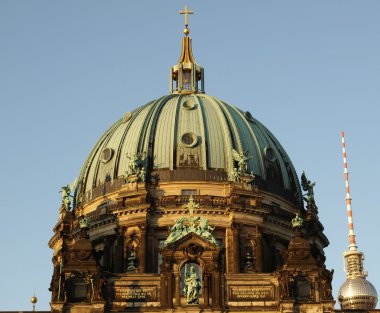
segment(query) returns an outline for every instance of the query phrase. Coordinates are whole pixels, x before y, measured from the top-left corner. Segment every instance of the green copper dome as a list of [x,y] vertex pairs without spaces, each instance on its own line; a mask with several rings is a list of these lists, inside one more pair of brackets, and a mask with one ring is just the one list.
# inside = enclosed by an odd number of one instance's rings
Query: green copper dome
[[140,161],[148,182],[154,177],[159,177],[159,181],[217,181],[221,182],[236,181],[232,176],[238,165],[237,155],[246,155],[245,172],[255,177],[252,183],[264,190],[286,199],[296,205],[300,203],[301,193],[296,173],[290,160],[285,151],[270,131],[247,112],[243,112],[221,100],[202,93],[192,94],[173,94],[162,97],[126,114],[109,129],[105,133],[96,144],[86,161],[81,171],[77,193],[86,199],[94,198],[93,191],[103,188],[102,194],[107,193],[102,186],[108,184],[115,185],[117,180],[121,185],[131,166],[131,158],[137,155],[141,156]]

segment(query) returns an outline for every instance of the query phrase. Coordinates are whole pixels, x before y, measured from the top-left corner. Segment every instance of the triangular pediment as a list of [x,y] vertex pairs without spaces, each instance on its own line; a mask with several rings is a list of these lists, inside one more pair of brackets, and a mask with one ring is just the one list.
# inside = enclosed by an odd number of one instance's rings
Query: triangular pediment
[[193,232],[190,232],[176,241],[166,246],[163,250],[163,251],[167,250],[171,250],[175,249],[176,250],[184,248],[189,246],[189,244],[194,244],[201,247],[205,250],[217,250],[218,246],[215,244],[204,238]]

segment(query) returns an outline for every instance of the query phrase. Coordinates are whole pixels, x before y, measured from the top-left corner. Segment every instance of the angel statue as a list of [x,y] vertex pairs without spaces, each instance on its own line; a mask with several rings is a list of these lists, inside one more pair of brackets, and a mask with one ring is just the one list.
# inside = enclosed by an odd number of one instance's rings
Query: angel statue
[[313,189],[316,183],[314,182],[312,182],[306,178],[306,177],[304,170],[301,176],[301,184],[303,189],[306,193],[306,194],[303,198],[308,204],[309,205],[315,205],[314,197],[314,193]]
[[129,173],[132,174],[136,174],[139,172],[142,165],[142,162],[145,155],[145,153],[136,153],[131,156],[130,157],[127,153],[127,157],[129,160]]
[[199,224],[196,230],[196,232],[198,235],[215,244],[217,244],[217,243],[213,235],[212,236],[212,231],[216,228],[214,227],[209,226],[208,221],[207,219],[202,219]]
[[232,149],[232,154],[235,161],[237,161],[238,165],[238,170],[240,174],[246,173],[247,171],[247,164],[249,159],[253,157],[247,157],[248,149],[245,153],[243,152],[239,153],[234,149]]
[[77,179],[76,179],[70,184],[72,185],[66,185],[60,188],[61,197],[62,201],[61,202],[62,207],[66,209],[68,212],[71,208],[71,199],[69,198],[73,198],[72,193],[76,187],[77,183]]
[[231,180],[234,182],[240,182],[240,174],[237,168],[235,167],[234,167],[231,173]]
[[174,242],[182,237],[187,234],[187,228],[184,224],[185,221],[187,220],[186,217],[181,217],[180,219],[176,220],[174,225],[171,227],[169,229],[171,233],[170,234],[165,241],[164,244],[166,246]]

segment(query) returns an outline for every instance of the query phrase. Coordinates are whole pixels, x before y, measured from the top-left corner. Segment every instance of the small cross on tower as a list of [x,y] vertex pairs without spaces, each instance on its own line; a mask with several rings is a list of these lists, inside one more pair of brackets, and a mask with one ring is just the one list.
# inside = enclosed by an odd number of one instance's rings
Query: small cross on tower
[[180,14],[184,14],[185,16],[185,27],[188,28],[188,14],[194,14],[194,12],[188,9],[188,6],[185,6],[185,10],[183,10],[179,11]]

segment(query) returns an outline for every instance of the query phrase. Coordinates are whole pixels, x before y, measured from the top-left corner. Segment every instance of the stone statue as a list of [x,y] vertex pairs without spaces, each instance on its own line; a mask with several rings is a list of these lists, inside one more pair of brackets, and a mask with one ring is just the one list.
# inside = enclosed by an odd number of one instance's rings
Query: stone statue
[[301,184],[304,191],[306,191],[306,195],[302,198],[309,204],[307,205],[315,205],[314,194],[314,193],[313,189],[316,184],[315,182],[312,182],[306,178],[305,172],[303,172],[301,176]]
[[217,244],[215,239],[211,232],[213,231],[215,227],[212,227],[208,225],[208,220],[206,219],[202,219],[204,220],[201,220],[196,230],[196,233],[202,237],[206,239],[215,244]]
[[245,153],[239,153],[234,149],[232,149],[232,152],[233,158],[237,163],[238,166],[233,168],[230,174],[230,181],[235,182],[240,182],[247,183],[249,184],[254,182],[255,176],[253,172],[249,173],[248,174],[248,170],[247,166],[248,160],[253,157],[251,157],[245,156],[248,151]]
[[[176,241],[186,235],[190,233],[194,233],[200,236],[213,243],[213,244],[217,244],[215,239],[211,233],[215,229],[208,225],[208,219],[201,219],[199,216],[195,217],[194,214],[194,210],[199,208],[199,204],[195,203],[193,197],[190,195],[188,203],[181,207],[189,211],[189,217],[183,217],[176,220],[174,225],[169,228],[170,232],[171,232],[163,244],[166,246]],[[187,225],[184,223],[187,222]]]
[[189,273],[187,270],[187,265],[185,265],[184,281],[185,285],[183,291],[185,295],[187,304],[198,304],[199,302],[199,292],[202,286],[201,280],[199,276],[195,271],[194,266],[192,266],[191,265]]
[[136,270],[136,260],[135,253],[135,249],[132,245],[130,252],[130,254],[128,258],[127,271],[132,271]]
[[246,251],[245,262],[244,266],[244,270],[249,271],[255,270],[255,265],[254,261],[253,253],[251,253],[251,249],[249,248],[247,248]]
[[129,160],[129,169],[131,174],[136,174],[138,169],[140,168],[142,161],[142,154],[140,153],[136,153],[131,156],[130,157],[127,153],[127,157]]
[[74,190],[77,184],[77,179],[76,179],[70,184],[72,185],[68,185],[62,186],[60,190],[61,196],[62,201],[61,202],[62,207],[68,211],[71,209],[71,199],[69,199],[74,197],[71,194]]
[[248,183],[253,183],[256,177],[254,173],[253,172],[252,170],[249,175],[249,179]]
[[70,197],[71,197],[70,193],[70,189],[69,185],[64,185],[66,186],[61,187],[60,193],[63,195],[61,195],[62,201],[62,205],[66,210],[70,210],[71,202]]
[[185,225],[182,224],[186,221],[186,218],[184,217],[181,218],[175,221],[175,224],[171,227],[169,229],[171,232],[169,236],[167,238],[164,243],[165,246],[170,244],[174,242],[182,237],[187,234],[187,230]]
[[231,173],[231,180],[234,182],[240,182],[240,174],[237,168],[235,167],[234,167]]
[[246,173],[247,171],[247,166],[248,160],[252,157],[248,157],[247,158],[246,153],[240,152],[242,153],[238,153],[234,148],[232,151],[232,153],[234,160],[238,162],[238,171],[241,173]]
[[145,157],[145,153],[136,153],[130,157],[127,153],[127,157],[129,160],[129,164],[127,169],[125,173],[126,181],[126,183],[137,182],[135,181],[141,182],[145,182],[146,175],[146,171],[144,167],[142,166],[143,164],[143,158]]
[[138,181],[145,182],[145,180],[146,172],[144,167],[142,167],[139,172],[138,175]]

